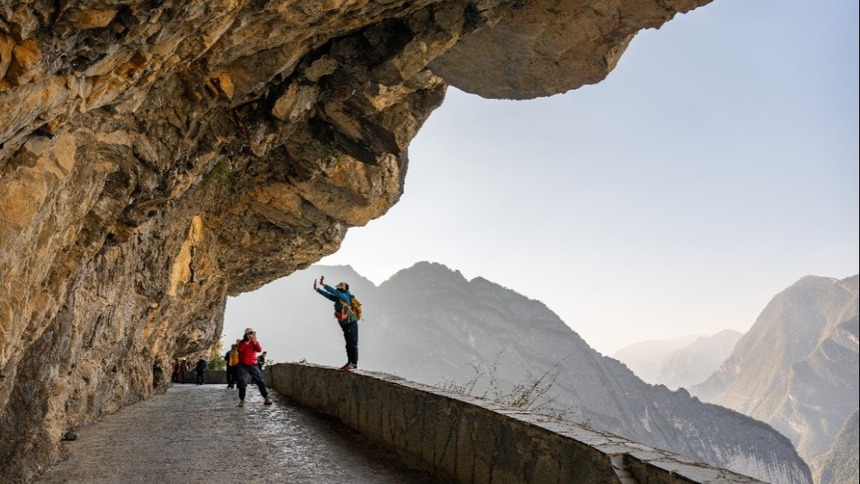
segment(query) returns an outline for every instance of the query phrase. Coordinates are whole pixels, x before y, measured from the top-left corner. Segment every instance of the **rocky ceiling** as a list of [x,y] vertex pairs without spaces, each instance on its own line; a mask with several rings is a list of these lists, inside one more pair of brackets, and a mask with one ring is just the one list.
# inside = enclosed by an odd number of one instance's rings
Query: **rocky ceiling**
[[0,0],[0,430],[0,480],[28,479],[57,457],[64,432],[166,388],[171,359],[208,349],[220,336],[226,297],[248,291],[304,267],[337,250],[347,230],[383,215],[401,196],[408,165],[408,145],[430,113],[442,103],[448,84],[485,97],[523,99],[556,94],[604,79],[638,30],[655,27],[708,1],[676,0],[417,0],[68,0]]

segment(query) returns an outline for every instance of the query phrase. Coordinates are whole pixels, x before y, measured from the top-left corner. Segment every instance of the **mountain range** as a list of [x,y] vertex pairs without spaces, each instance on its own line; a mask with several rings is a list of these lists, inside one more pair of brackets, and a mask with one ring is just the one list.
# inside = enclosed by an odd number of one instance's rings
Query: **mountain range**
[[598,353],[543,304],[480,277],[468,281],[458,272],[439,264],[423,262],[399,272],[378,287],[346,266],[314,266],[272,283],[262,289],[228,301],[225,317],[226,342],[240,334],[245,327],[254,327],[270,359],[277,361],[302,361],[339,366],[346,360],[341,332],[333,317],[332,303],[312,290],[312,282],[322,274],[330,284],[345,280],[364,305],[364,319],[360,324],[359,369],[380,371],[422,383],[454,389],[557,416],[769,482],[812,483],[811,471],[788,440],[768,425],[721,406],[702,403],[682,389],[673,391],[662,385],[648,385],[617,360]]
[[701,383],[718,369],[731,354],[742,333],[727,329],[712,335],[691,335],[671,339],[646,341],[627,346],[614,353],[613,357],[627,365],[635,374],[648,383],[666,385],[670,390]]
[[[831,483],[858,482],[857,425],[860,357],[858,359],[858,275],[840,280],[826,277],[807,276],[775,296],[759,316],[751,328],[737,343],[730,357],[705,382],[690,387],[690,392],[702,400],[730,408],[771,425],[794,443],[799,453],[811,467],[819,484]],[[853,435],[853,444],[848,438]]]

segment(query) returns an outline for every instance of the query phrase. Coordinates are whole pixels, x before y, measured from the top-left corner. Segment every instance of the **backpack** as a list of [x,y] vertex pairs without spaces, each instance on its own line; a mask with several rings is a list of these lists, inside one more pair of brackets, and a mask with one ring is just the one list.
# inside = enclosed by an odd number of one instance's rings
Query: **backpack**
[[352,311],[356,318],[356,320],[362,320],[362,304],[355,296],[351,296],[350,306],[350,310]]
[[231,366],[237,366],[239,363],[239,354],[238,350],[234,349],[230,351],[229,356],[228,365]]
[[359,300],[354,296],[350,295],[350,304],[348,305],[341,301],[340,301],[340,310],[335,312],[335,316],[338,321],[343,321],[348,319],[350,312],[354,315],[357,321],[362,318],[362,306]]

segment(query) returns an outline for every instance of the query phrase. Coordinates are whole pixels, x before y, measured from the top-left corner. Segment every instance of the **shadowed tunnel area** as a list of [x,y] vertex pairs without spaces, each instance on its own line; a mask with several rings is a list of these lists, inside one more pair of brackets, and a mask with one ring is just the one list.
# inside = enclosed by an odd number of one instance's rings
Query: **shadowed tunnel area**
[[340,482],[384,483],[420,483],[441,482],[426,473],[409,469],[392,453],[331,418],[294,405],[276,392],[272,392],[275,405],[265,407],[256,387],[250,385],[245,408],[238,408],[238,391],[221,385],[178,384],[171,387],[165,394],[124,408],[92,425],[78,429],[78,440],[63,443],[65,459],[50,468],[36,482],[51,483],[182,482],[216,482],[327,483]]

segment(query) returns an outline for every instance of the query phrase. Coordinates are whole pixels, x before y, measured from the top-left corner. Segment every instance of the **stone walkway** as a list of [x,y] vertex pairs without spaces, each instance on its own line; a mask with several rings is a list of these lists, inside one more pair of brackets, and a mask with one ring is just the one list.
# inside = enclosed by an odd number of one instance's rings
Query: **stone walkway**
[[274,405],[264,406],[256,386],[249,386],[245,408],[237,408],[238,392],[221,385],[173,385],[165,394],[124,408],[92,425],[78,430],[79,439],[63,443],[66,459],[49,468],[35,483],[126,483],[130,482],[189,483],[237,482],[254,483],[436,483],[428,474],[405,468],[394,455],[364,440],[362,436],[331,419],[284,402],[273,392]]

